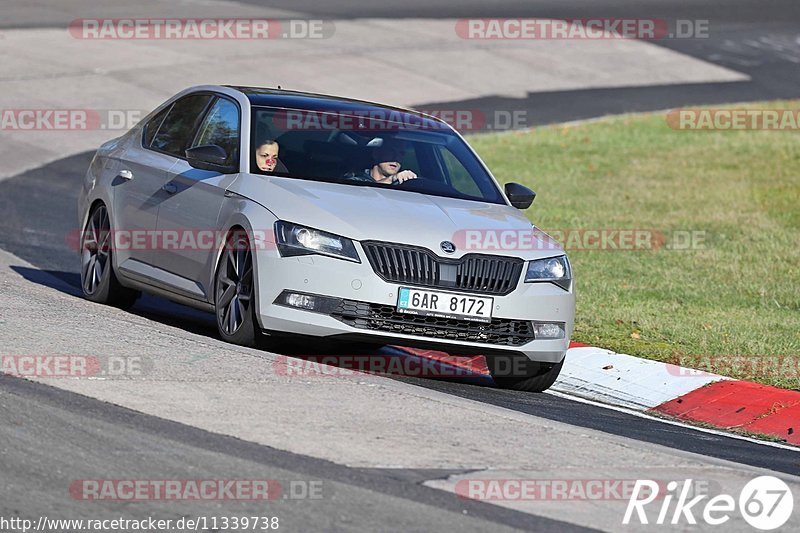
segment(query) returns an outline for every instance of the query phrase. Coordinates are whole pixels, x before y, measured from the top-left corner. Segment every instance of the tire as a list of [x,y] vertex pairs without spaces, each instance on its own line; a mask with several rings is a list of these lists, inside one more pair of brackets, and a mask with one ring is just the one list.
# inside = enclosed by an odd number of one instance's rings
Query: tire
[[109,214],[105,205],[99,204],[92,210],[81,237],[81,288],[86,299],[98,303],[115,306],[124,309],[131,307],[140,296],[139,292],[122,286],[119,282],[113,268],[113,248],[111,244],[111,231]]
[[555,364],[541,363],[529,360],[520,356],[488,356],[487,365],[495,383],[499,388],[530,392],[543,392],[552,386],[558,377],[563,366],[564,360]]
[[242,230],[234,230],[228,235],[215,277],[215,313],[218,330],[222,340],[242,346],[254,347],[259,339],[255,316],[254,270],[251,246],[246,233]]

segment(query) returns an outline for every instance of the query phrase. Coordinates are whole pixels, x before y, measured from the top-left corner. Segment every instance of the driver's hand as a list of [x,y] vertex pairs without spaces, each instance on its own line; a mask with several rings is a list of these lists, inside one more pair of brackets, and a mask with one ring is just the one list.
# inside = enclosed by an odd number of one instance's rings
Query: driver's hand
[[402,183],[409,180],[418,178],[417,176],[413,171],[405,170],[398,173],[395,177],[394,183]]

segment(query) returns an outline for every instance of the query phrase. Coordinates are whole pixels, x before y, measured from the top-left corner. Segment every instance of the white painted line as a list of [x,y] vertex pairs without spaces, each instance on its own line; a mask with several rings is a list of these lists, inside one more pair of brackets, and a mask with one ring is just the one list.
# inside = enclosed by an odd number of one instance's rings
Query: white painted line
[[699,432],[721,436],[779,449],[788,450],[800,453],[800,447],[790,445],[781,443],[757,439],[747,436],[704,427],[692,425],[682,422],[653,416],[642,411],[614,405],[580,397],[550,389],[544,393],[554,396],[627,414],[647,419],[674,426],[684,427]]

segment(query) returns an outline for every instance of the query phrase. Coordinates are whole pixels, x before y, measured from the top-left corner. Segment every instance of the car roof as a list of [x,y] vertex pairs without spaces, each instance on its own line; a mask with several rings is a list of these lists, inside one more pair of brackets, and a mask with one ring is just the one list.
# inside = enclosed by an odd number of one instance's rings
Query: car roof
[[405,116],[422,117],[431,122],[430,126],[435,126],[440,129],[442,124],[447,124],[439,119],[418,111],[360,100],[313,93],[281,89],[263,88],[239,86],[225,86],[245,94],[252,106],[260,106],[317,111],[324,112],[373,116],[386,120],[392,120],[391,116],[402,120]]

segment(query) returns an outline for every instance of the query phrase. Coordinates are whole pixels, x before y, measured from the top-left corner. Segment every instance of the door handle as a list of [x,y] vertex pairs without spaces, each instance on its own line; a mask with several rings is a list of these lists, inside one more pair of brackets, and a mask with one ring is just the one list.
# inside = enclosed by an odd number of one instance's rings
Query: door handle
[[125,180],[132,180],[133,178],[133,174],[130,170],[124,169],[126,170],[121,170],[117,176]]
[[168,183],[162,186],[162,190],[166,192],[171,195],[176,193],[178,189],[176,185],[172,183]]

